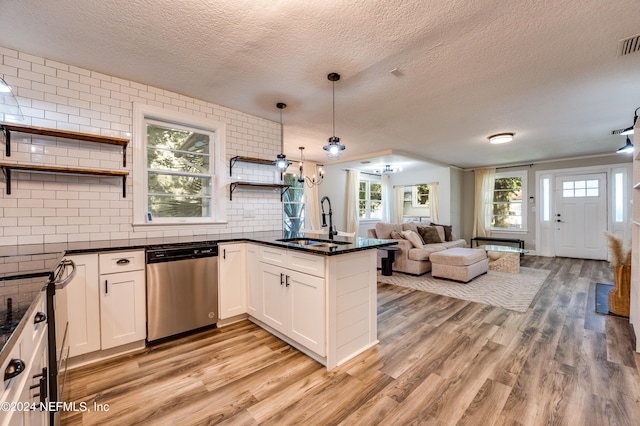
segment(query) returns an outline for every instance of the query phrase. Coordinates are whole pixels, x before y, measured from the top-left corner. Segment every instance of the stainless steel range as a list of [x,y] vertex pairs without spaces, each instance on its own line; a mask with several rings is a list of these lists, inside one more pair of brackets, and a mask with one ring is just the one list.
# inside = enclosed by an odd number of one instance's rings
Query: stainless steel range
[[215,324],[218,319],[218,245],[206,245],[172,246],[148,250],[146,254],[147,294],[147,343]]

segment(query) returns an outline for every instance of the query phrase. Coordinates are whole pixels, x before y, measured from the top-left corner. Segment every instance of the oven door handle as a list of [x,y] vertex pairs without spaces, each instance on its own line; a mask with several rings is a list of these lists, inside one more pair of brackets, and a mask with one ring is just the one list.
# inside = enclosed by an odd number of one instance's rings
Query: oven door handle
[[[55,281],[55,288],[60,289],[64,288],[68,282],[72,280],[75,276],[76,272],[76,266],[72,259],[64,259],[58,266],[58,270],[56,274]],[[71,266],[71,270],[67,276],[61,279],[60,278],[69,265]]]

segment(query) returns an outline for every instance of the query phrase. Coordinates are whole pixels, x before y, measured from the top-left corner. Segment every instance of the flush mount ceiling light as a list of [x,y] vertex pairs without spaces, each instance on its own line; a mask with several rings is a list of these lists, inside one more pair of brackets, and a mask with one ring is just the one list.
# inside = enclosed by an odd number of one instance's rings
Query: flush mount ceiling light
[[314,175],[311,177],[304,175],[303,169],[304,157],[303,153],[304,147],[299,147],[300,153],[299,173],[296,180],[300,183],[306,183],[310,188],[316,185],[320,185],[323,181],[324,176],[324,172],[321,165],[319,165],[318,176]]
[[10,86],[6,83],[4,79],[0,78],[0,120],[5,121],[20,120],[24,119],[22,112],[16,98],[15,97]]
[[632,153],[634,149],[634,145],[631,142],[629,136],[627,136],[626,139],[626,144],[618,149],[617,152],[618,153]]
[[402,171],[402,168],[393,168],[389,165],[385,165],[385,168],[381,170],[375,170],[374,173],[379,174],[389,174],[398,172]]
[[495,134],[488,137],[489,142],[492,144],[498,144],[507,143],[512,141],[514,136],[514,133],[498,133],[500,134]]
[[287,160],[285,154],[284,156],[283,128],[282,113],[283,109],[287,106],[285,103],[280,102],[275,105],[280,109],[280,113],[281,147],[281,153],[277,155],[277,159],[273,162],[276,167],[280,172],[284,172],[288,168],[291,163]]
[[640,110],[640,106],[635,110],[633,122],[631,126],[623,129],[620,129],[612,131],[612,135],[622,135],[624,136],[634,134],[634,127],[637,121],[638,117],[638,111]]
[[331,73],[327,75],[328,80],[333,81],[333,105],[332,109],[333,113],[333,136],[328,139],[329,144],[322,148],[327,152],[327,157],[331,160],[335,160],[340,158],[345,147],[344,145],[340,145],[340,139],[335,136],[335,82],[340,79],[340,75],[337,73]]

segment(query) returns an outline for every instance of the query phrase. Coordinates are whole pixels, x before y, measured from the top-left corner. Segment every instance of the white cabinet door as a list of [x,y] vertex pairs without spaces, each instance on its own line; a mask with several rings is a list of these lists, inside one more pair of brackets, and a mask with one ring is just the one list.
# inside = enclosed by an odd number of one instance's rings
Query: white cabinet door
[[288,305],[285,281],[285,269],[278,266],[262,263],[260,263],[260,285],[262,292],[262,321],[269,326],[276,330],[286,334],[287,324],[287,309]]
[[263,320],[263,315],[261,305],[261,286],[259,268],[260,268],[259,255],[259,247],[254,244],[247,244],[246,251],[247,269],[247,312],[252,316],[260,320]]
[[102,350],[137,341],[144,340],[146,336],[145,289],[145,274],[144,270],[100,275],[100,301],[101,313],[100,317],[101,331],[101,342]]
[[288,322],[288,336],[319,355],[326,356],[325,327],[325,320],[324,279],[294,271],[286,270],[285,284],[289,284],[287,288],[288,308],[289,315]]
[[73,260],[76,266],[76,276],[61,290],[57,290],[55,300],[57,340],[60,344],[68,321],[68,333],[67,340],[70,347],[69,357],[76,356],[100,350],[100,301],[98,285],[98,254],[92,254],[66,257]]
[[246,276],[245,243],[238,244],[227,244],[219,245],[219,255],[218,259],[219,265],[219,315],[220,319],[226,319],[247,312],[246,303]]

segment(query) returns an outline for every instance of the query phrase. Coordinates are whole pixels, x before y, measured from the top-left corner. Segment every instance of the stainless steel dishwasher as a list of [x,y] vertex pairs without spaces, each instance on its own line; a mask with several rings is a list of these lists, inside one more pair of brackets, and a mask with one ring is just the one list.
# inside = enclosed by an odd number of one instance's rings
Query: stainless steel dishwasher
[[146,250],[147,317],[147,343],[204,327],[216,324],[218,317],[218,245],[206,245],[170,246]]

